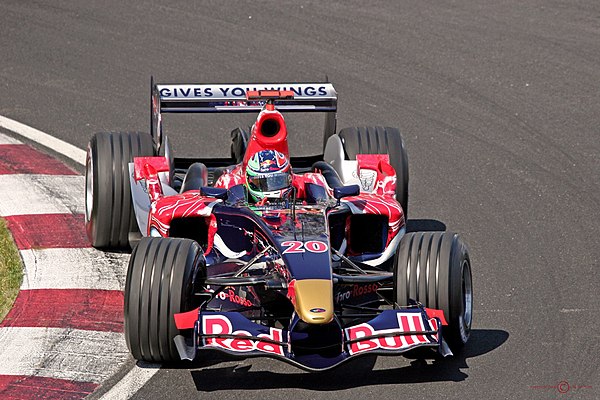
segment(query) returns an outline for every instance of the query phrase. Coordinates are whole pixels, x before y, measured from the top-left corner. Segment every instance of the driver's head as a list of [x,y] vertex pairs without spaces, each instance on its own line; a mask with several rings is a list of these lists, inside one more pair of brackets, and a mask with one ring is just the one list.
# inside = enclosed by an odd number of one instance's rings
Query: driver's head
[[274,150],[263,150],[254,154],[248,161],[246,171],[246,184],[250,195],[255,201],[259,201],[265,198],[280,198],[288,192],[292,182],[291,169],[289,161],[284,154]]

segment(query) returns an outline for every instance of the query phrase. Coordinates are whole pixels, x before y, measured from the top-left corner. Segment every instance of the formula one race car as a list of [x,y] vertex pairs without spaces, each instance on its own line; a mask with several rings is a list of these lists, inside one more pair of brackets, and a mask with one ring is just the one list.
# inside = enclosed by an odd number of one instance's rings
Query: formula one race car
[[[337,94],[330,83],[211,85],[187,84],[169,85],[152,83],[152,133],[101,133],[94,136],[88,145],[86,169],[86,228],[92,244],[101,249],[122,249],[134,245],[128,268],[125,292],[125,336],[133,358],[154,362],[192,360],[204,350],[217,350],[243,357],[268,355],[307,370],[324,370],[363,354],[397,355],[418,347],[432,347],[445,356],[460,349],[468,340],[472,321],[472,291],[470,261],[467,248],[456,234],[445,232],[405,232],[408,195],[408,162],[403,140],[397,129],[380,127],[346,128],[336,133]],[[173,159],[162,123],[163,113],[229,112],[249,112],[258,114],[249,132],[238,127],[232,131],[231,158]],[[283,112],[325,112],[324,150],[322,155],[290,158]]]

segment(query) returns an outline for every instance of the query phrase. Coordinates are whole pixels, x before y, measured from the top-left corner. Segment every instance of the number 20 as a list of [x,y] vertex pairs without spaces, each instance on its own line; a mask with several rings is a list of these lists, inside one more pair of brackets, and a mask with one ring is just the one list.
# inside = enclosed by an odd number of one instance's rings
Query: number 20
[[280,244],[284,247],[288,247],[283,251],[283,254],[294,253],[303,253],[307,251],[315,253],[322,253],[328,250],[328,246],[325,242],[312,240],[305,243],[298,241],[285,241]]

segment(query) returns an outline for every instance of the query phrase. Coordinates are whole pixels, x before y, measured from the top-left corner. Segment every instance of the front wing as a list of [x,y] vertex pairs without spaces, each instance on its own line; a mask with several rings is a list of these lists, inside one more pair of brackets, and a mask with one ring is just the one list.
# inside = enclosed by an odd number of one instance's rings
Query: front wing
[[[241,357],[263,356],[276,358],[306,370],[315,371],[333,368],[350,359],[366,354],[397,355],[418,347],[435,347],[444,356],[452,354],[442,337],[442,321],[437,316],[429,317],[425,309],[418,307],[393,310],[384,310],[376,317],[367,322],[341,329],[338,351],[328,351],[326,355],[315,352],[311,354],[294,354],[294,342],[305,340],[306,333],[285,330],[254,323],[237,312],[212,312],[196,310],[176,315],[176,324],[179,329],[194,328],[193,345],[187,344],[182,336],[175,337],[175,342],[182,359],[194,360],[197,350],[217,350]],[[318,343],[319,337],[310,339]]]

